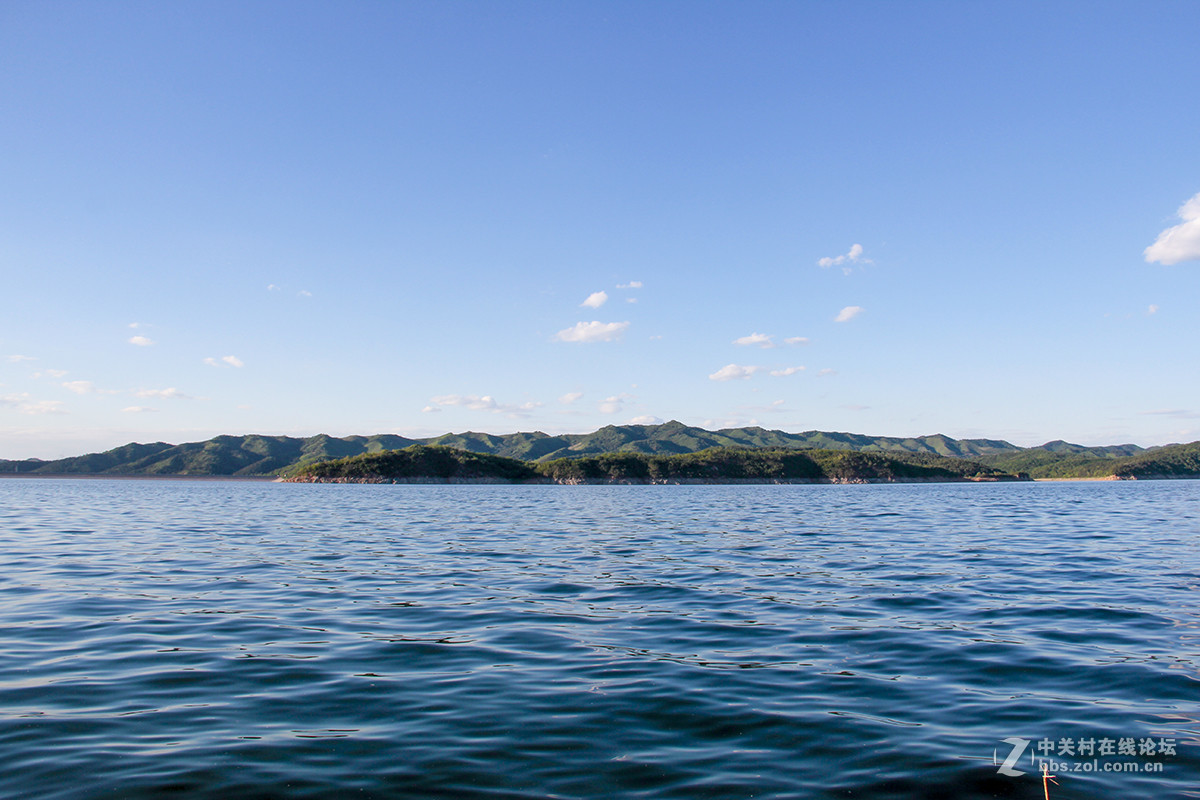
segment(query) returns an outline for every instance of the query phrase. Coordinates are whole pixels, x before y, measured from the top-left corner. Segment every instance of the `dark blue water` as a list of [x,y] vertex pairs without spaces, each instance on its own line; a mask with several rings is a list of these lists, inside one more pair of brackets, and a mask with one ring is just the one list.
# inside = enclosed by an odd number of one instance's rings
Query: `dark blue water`
[[[10,798],[1042,798],[1042,782],[1030,758],[1041,744],[1056,763],[1051,798],[1200,798],[1200,482],[985,485],[657,487],[328,486],[261,483],[10,479],[0,483],[0,794]],[[1090,740],[1115,752],[1095,757],[1056,755],[1063,739],[1076,752]],[[1030,740],[1011,776],[997,770],[1013,747],[1004,738]]]

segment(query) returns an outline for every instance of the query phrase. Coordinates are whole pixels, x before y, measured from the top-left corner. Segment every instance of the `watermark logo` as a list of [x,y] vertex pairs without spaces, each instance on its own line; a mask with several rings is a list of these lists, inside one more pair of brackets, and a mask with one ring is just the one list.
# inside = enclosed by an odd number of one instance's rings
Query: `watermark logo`
[[[1033,770],[1045,773],[1046,768],[1060,772],[1162,772],[1163,760],[1147,760],[1154,757],[1172,757],[1176,755],[1176,739],[1168,737],[1131,737],[1087,736],[1081,737],[1042,738],[1035,741],[1019,737],[1010,737],[1000,740],[1010,748],[1001,761],[1001,748],[994,749],[993,760],[999,774],[1011,777],[1025,775],[1025,771],[1017,768],[1025,752],[1029,752],[1030,765]],[[1143,760],[1106,760],[1113,757],[1139,758]]]
[[[1002,740],[1005,743],[1011,745],[1012,749],[999,767],[998,772],[1003,775],[1015,777],[1025,774],[1024,771],[1014,769],[1021,756],[1030,744],[1030,740],[1014,737],[1010,737]],[[996,751],[994,751],[993,756],[994,764],[996,761]]]

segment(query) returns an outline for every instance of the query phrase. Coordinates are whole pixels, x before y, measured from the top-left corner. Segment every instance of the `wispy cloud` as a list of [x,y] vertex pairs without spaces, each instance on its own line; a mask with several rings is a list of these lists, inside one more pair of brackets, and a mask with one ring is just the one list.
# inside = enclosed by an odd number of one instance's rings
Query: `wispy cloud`
[[140,389],[133,392],[134,396],[146,398],[175,399],[193,399],[191,396],[186,394],[178,389],[173,387],[162,389]]
[[1155,315],[1159,310],[1159,306],[1155,304],[1150,304],[1147,309],[1147,315]]
[[573,327],[562,330],[555,334],[554,338],[559,341],[581,343],[613,341],[620,338],[621,334],[630,326],[629,322],[619,322],[605,323],[597,321],[579,322]]
[[832,376],[838,374],[836,369],[829,368],[823,368],[816,374],[820,377]]
[[516,418],[528,417],[529,413],[543,404],[531,401],[518,405],[498,403],[493,396],[456,395],[452,394],[438,396],[431,398],[430,404],[423,409],[426,413],[440,411],[442,407],[452,406],[457,407],[464,407],[471,410],[502,414]]
[[1165,409],[1163,410],[1155,410],[1140,412],[1141,415],[1162,416],[1179,419],[1195,419],[1200,418],[1200,413],[1194,411],[1183,409]]
[[604,291],[598,291],[590,294],[580,305],[583,307],[598,308],[604,305],[608,299],[608,294]]
[[771,370],[769,374],[777,377],[793,375],[806,369],[804,366],[793,366]]
[[638,289],[643,287],[643,283],[640,281],[631,281],[626,284],[620,284],[615,287],[618,289]]
[[746,379],[765,368],[760,366],[739,365],[731,363],[725,366],[708,376],[710,380],[717,381],[726,381],[738,379]]
[[569,405],[574,403],[584,396],[584,392],[572,392],[561,395],[558,399],[558,402],[564,405]]
[[1180,207],[1176,215],[1182,222],[1161,232],[1155,242],[1144,250],[1145,260],[1150,263],[1157,262],[1168,266],[1185,261],[1200,260],[1200,192]]
[[311,297],[314,295],[310,291],[306,290],[300,290],[297,294],[301,297]]
[[63,387],[76,394],[92,394],[98,391],[92,381],[82,380],[63,382],[62,385]]
[[862,257],[863,249],[860,244],[854,243],[847,253],[834,257],[824,257],[818,260],[818,265],[823,268],[827,268],[840,266],[845,274],[850,274],[854,268],[850,265],[861,264],[873,264],[872,260]]
[[786,407],[784,399],[777,399],[766,405],[753,405],[740,407],[740,410],[753,413],[777,414],[782,413],[787,413],[790,411]]
[[651,415],[640,415],[634,417],[629,420],[628,424],[637,425],[653,425],[660,424],[664,421],[659,417]]
[[865,310],[861,307],[857,306],[847,306],[842,309],[835,318],[835,321],[840,323],[850,321]]
[[625,396],[614,395],[606,398],[599,404],[599,412],[605,414],[618,414],[622,412]]
[[733,344],[741,346],[758,346],[764,348],[771,348],[775,346],[770,335],[758,333],[752,333],[752,334],[734,339]]
[[[733,340],[733,344],[741,346],[757,346],[767,350],[781,345],[776,343],[773,335],[764,334],[756,332]],[[788,346],[804,345],[809,343],[809,339],[805,337],[788,337],[782,340],[782,345]]]
[[64,404],[60,401],[46,400],[35,400],[27,393],[19,393],[0,396],[0,407],[12,408],[19,413],[31,415],[60,414],[67,413],[61,408]]
[[130,406],[122,409],[122,413],[154,413],[158,412],[158,409],[150,407],[140,406]]
[[147,337],[140,335],[135,335],[127,340],[131,344],[144,347],[154,345],[153,341]]
[[19,409],[22,413],[34,415],[51,414],[63,414],[67,413],[62,407],[64,404],[60,401],[42,400],[32,402],[24,405]]
[[219,359],[211,357],[204,358],[202,363],[215,367],[223,367],[227,366],[231,367],[240,368],[244,366],[244,362],[235,356],[231,355],[227,355]]
[[30,362],[36,360],[34,357],[16,354],[7,356],[6,359],[9,363],[21,363]]

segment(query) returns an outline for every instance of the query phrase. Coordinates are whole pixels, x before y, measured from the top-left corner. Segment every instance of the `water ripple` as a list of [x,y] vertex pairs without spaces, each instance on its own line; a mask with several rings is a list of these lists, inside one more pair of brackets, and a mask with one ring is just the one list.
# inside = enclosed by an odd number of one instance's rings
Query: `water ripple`
[[[1020,778],[997,772],[1014,736],[1032,742],[1090,739],[1174,740],[1175,752],[1099,758],[1097,771],[1061,774],[1053,798],[1186,797],[1200,784],[1200,594],[1200,483],[957,486],[521,487],[338,486],[211,482],[0,480],[0,616],[0,795],[48,798],[432,798],[1041,798],[1041,782],[1026,754]],[[1162,772],[1103,772],[1117,762],[1162,765]]]

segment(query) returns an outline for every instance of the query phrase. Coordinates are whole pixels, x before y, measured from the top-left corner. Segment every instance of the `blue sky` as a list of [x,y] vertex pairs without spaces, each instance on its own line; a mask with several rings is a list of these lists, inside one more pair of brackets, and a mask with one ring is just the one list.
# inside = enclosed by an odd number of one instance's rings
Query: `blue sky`
[[678,420],[695,425],[1003,438],[1025,446],[1052,440],[1149,445],[1200,439],[1200,104],[1196,96],[1200,4],[1193,2],[152,2],[76,3],[12,0],[0,6],[0,458],[63,457],[135,441],[197,441],[220,433],[433,435],[458,430],[584,432],[609,424]]

